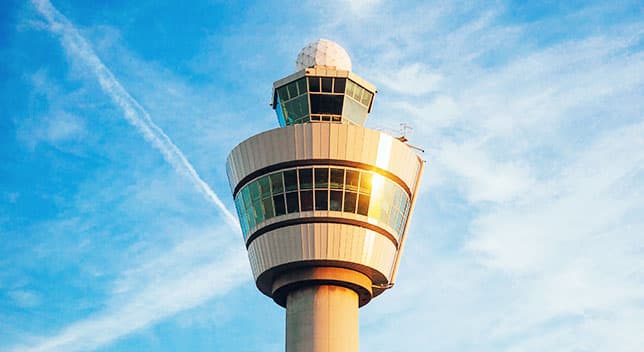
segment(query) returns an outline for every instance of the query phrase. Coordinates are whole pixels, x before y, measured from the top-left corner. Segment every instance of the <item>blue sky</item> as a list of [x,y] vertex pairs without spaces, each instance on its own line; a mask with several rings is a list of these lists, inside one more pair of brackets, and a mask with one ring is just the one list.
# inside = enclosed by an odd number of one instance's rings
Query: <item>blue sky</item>
[[255,289],[238,227],[230,225],[234,211],[223,164],[228,152],[244,138],[278,125],[269,104],[272,82],[293,72],[296,55],[307,43],[322,37],[341,43],[353,59],[353,70],[379,87],[368,127],[395,129],[403,122],[414,127],[409,143],[424,147],[428,163],[396,286],[360,310],[362,351],[639,351],[644,344],[644,110],[644,8],[640,2],[467,2],[305,1],[301,2],[153,1],[6,1],[0,6],[0,214],[0,351],[283,351],[284,311]]

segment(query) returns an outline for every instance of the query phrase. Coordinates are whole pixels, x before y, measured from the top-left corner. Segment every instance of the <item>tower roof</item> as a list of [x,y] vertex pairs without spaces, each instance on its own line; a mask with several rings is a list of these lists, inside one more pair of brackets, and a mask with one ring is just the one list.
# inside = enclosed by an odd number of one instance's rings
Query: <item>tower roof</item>
[[336,67],[336,69],[350,71],[352,67],[351,60],[345,49],[335,42],[325,39],[320,39],[311,43],[310,43],[301,50],[296,60],[296,72],[315,65]]

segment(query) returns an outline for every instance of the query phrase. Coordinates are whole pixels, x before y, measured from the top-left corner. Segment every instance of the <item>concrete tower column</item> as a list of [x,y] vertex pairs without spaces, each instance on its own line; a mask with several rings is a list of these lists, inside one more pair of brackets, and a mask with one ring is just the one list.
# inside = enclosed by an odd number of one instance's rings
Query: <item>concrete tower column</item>
[[344,287],[331,285],[317,285],[304,287],[290,292],[287,297],[286,308],[286,352],[359,352],[358,295],[355,291]]

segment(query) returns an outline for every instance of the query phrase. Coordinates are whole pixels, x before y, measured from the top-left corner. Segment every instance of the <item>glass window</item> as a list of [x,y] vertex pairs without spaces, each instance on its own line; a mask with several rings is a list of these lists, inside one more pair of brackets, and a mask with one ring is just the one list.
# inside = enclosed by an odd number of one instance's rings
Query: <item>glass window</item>
[[361,174],[360,181],[360,187],[359,191],[362,193],[370,193],[371,191],[371,182],[372,176],[371,174],[366,172],[362,172]]
[[362,98],[361,103],[366,106],[368,107],[371,100],[372,94],[369,92],[365,90],[362,95]]
[[250,215],[249,215],[248,219],[248,223],[249,229],[255,228],[256,224],[254,216]]
[[308,99],[307,95],[303,95],[299,97],[292,100],[288,102],[284,103],[284,107],[286,115],[286,119],[292,121],[298,120],[307,115],[308,115]]
[[342,211],[342,191],[331,190],[330,192],[329,209],[333,211]]
[[316,190],[315,193],[315,210],[328,210],[328,190]]
[[274,210],[273,203],[272,199],[269,197],[270,198],[263,199],[262,202],[264,208],[265,214],[265,218],[268,219],[275,216]]
[[250,199],[253,203],[254,202],[260,199],[260,195],[259,186],[257,182],[252,182],[249,186]]
[[315,168],[315,187],[318,188],[324,188],[328,187],[328,177],[329,169],[327,168]]
[[341,189],[343,188],[344,180],[344,169],[340,169],[332,168],[330,174],[330,184],[331,188],[336,189]]
[[344,204],[343,209],[345,212],[349,212],[354,213],[356,212],[357,193],[346,191],[345,190],[344,199]]
[[287,212],[290,213],[299,212],[299,206],[298,193],[296,192],[290,192],[286,194]]
[[313,188],[313,182],[312,178],[313,173],[312,169],[308,168],[304,169],[300,169],[298,170],[299,174],[299,179],[300,189],[309,189]]
[[244,235],[267,219],[277,216],[304,211],[320,210],[341,211],[363,215],[380,223],[386,224],[399,234],[404,228],[409,208],[409,198],[406,192],[394,182],[376,173],[364,170],[360,171],[348,168],[323,167],[290,169],[263,176],[243,187],[234,200],[241,226]]
[[301,210],[304,211],[309,211],[313,210],[313,191],[308,190],[310,191],[301,191],[300,196],[301,206]]
[[305,93],[307,92],[306,85],[306,80],[303,78],[296,82],[298,87],[298,90],[300,95]]
[[361,126],[365,123],[367,115],[367,108],[350,98],[346,98],[343,104],[343,115],[352,121]]
[[286,191],[290,191],[297,190],[298,186],[297,181],[297,170],[287,170],[283,172],[284,182],[284,186],[285,184]]
[[270,176],[272,192],[274,194],[275,194],[283,192],[282,175],[281,173],[276,173],[271,175]]
[[335,78],[334,85],[334,93],[344,93],[345,89],[346,79],[344,78]]
[[310,92],[320,92],[320,78],[318,77],[308,77],[309,89]]
[[355,87],[355,85],[352,81],[348,80],[346,84],[346,90],[345,94],[349,96],[353,96]]
[[406,221],[406,217],[402,217],[401,215],[400,220],[400,221],[397,227],[397,231],[402,234],[402,233],[404,230],[405,225]]
[[248,187],[245,187],[242,191],[242,198],[244,206],[244,208],[247,212],[250,207],[251,203],[249,192],[249,191]]
[[270,188],[270,184],[268,176],[262,176],[258,181],[259,186],[262,200],[263,199],[269,197],[270,197],[271,193]]
[[316,94],[310,94],[311,108],[311,114],[326,114],[341,115],[342,111],[343,101],[343,95]]
[[331,93],[332,91],[332,87],[333,79],[328,77],[322,77],[321,80],[322,92],[326,92]]
[[358,200],[358,202],[357,213],[363,215],[367,216],[368,214],[369,208],[370,196],[367,194],[360,194]]
[[254,212],[255,219],[255,223],[257,224],[263,222],[264,220],[264,214],[263,210],[261,206],[261,201],[258,200],[252,204]]
[[279,97],[282,101],[286,101],[289,100],[287,88],[286,86],[282,86],[282,87],[277,88],[278,95]]
[[346,184],[345,189],[354,191],[358,192],[359,173],[358,171],[352,170],[346,170]]
[[400,208],[402,204],[402,192],[400,188],[398,187],[394,187],[394,194],[392,206],[396,211],[401,211]]
[[289,95],[289,99],[291,99],[298,96],[299,95],[297,91],[297,85],[295,82],[291,82],[293,83],[288,84],[287,88]]
[[275,109],[277,114],[278,120],[280,127],[282,127],[286,126],[286,120],[284,114],[284,113],[279,95],[278,96],[276,100],[276,109]]
[[358,86],[357,85],[354,87],[353,94],[350,96],[358,102],[362,101],[361,100],[362,93],[362,89]]
[[286,210],[284,200],[284,196],[283,194],[279,194],[274,196],[273,195],[273,200],[276,217],[277,216],[286,214]]

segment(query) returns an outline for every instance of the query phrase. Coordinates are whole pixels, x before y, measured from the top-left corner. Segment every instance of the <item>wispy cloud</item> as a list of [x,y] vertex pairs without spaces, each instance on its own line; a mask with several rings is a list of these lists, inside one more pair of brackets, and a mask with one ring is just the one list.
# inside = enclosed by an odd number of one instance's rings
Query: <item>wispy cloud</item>
[[[228,229],[224,227],[215,231],[209,230],[201,234],[193,233],[185,240],[166,252],[160,257],[154,257],[142,262],[137,266],[121,274],[114,284],[113,297],[102,312],[69,325],[56,335],[46,338],[38,337],[33,339],[31,345],[15,346],[12,351],[46,352],[51,351],[88,351],[103,346],[179,312],[195,307],[210,299],[225,294],[249,278],[247,261],[242,248],[232,249],[220,240],[213,240],[213,238],[225,238]],[[213,259],[212,252],[221,254]]]
[[83,37],[70,21],[62,14],[47,0],[33,0],[34,5],[47,22],[51,31],[59,35],[63,46],[69,55],[79,59],[87,65],[95,76],[104,92],[123,110],[124,116],[142,135],[150,143],[162,153],[166,161],[179,172],[186,175],[197,189],[201,193],[218,207],[233,231],[239,231],[239,227],[235,216],[226,207],[217,195],[200,176],[185,156],[164,131],[153,122],[148,112],[133,98],[94,52],[87,40]]
[[[34,0],[33,4],[47,21],[47,29],[59,36],[62,45],[70,57],[88,67],[102,89],[123,112],[125,119],[155,148],[161,152],[165,160],[179,173],[187,176],[200,193],[217,206],[226,220],[227,226],[185,235],[187,239],[170,248],[156,249],[151,257],[140,260],[131,260],[131,268],[119,274],[113,282],[103,309],[65,327],[57,334],[27,338],[12,351],[84,351],[96,349],[175,314],[197,306],[215,297],[223,295],[250,278],[246,257],[242,246],[232,246],[231,229],[236,232],[239,228],[235,218],[212,190],[202,179],[185,156],[164,131],[153,122],[148,112],[132,97],[95,53],[88,42],[65,16],[45,0]],[[56,125],[48,129],[46,136],[56,139],[67,138],[75,131],[65,118]],[[34,296],[27,292],[15,291],[12,297],[24,305],[38,303]]]
[[[641,234],[644,226],[638,214],[644,211],[642,157],[642,93],[644,60],[641,50],[641,24],[606,25],[603,32],[537,45],[532,31],[541,24],[503,24],[501,10],[444,9],[437,25],[407,22],[397,28],[395,19],[413,16],[403,8],[394,17],[383,11],[372,18],[375,34],[340,24],[334,29],[348,44],[381,43],[362,55],[370,61],[369,72],[389,72],[380,85],[400,94],[376,96],[373,124],[407,122],[416,129],[411,142],[427,149],[428,168],[397,287],[369,308],[362,318],[367,333],[363,341],[371,349],[414,350],[432,340],[431,350],[533,351],[546,350],[589,350],[634,351],[644,340],[633,330],[643,325],[641,303],[644,296]],[[405,94],[403,86],[417,87],[419,80],[386,81],[407,76],[411,67],[424,67],[441,81],[427,80],[430,89]],[[507,52],[508,43],[513,43],[514,52]],[[391,338],[392,329],[402,335]]]

